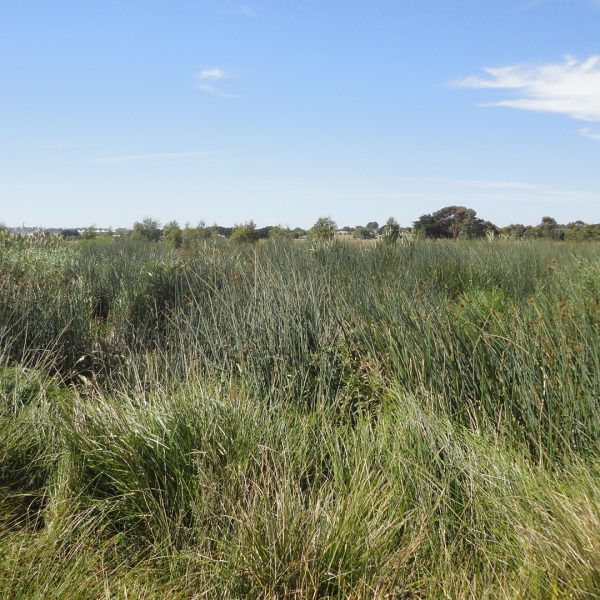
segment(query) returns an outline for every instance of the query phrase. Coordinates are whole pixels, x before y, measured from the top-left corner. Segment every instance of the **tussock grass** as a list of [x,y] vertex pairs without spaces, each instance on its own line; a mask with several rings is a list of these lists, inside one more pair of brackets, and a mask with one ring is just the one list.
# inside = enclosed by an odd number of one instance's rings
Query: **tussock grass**
[[597,246],[551,243],[422,243],[399,245],[264,243],[253,249],[211,243],[180,251],[121,241],[33,248],[19,241],[0,250],[0,598],[594,598],[600,586],[600,469],[598,447],[600,256]]

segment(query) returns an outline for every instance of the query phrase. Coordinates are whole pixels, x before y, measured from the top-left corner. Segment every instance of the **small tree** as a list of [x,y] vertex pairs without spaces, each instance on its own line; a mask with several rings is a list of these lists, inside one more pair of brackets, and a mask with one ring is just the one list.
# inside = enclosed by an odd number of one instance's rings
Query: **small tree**
[[148,217],[141,222],[134,223],[132,234],[134,238],[145,240],[151,242],[158,242],[162,236],[162,231],[159,222]]
[[294,239],[294,232],[287,228],[280,226],[271,226],[268,231],[268,238],[272,240],[284,240],[288,241]]
[[310,237],[317,240],[324,241],[332,240],[337,229],[337,226],[334,220],[329,217],[320,217],[310,230]]
[[357,226],[353,233],[353,237],[357,239],[361,239],[365,240],[374,239],[376,234],[372,228],[360,226]]
[[198,243],[203,242],[215,236],[216,234],[213,227],[207,227],[205,221],[200,221],[196,227],[192,227],[189,223],[186,224],[182,232],[182,242],[185,247],[190,247]]
[[257,241],[257,235],[255,223],[253,221],[249,221],[242,225],[236,225],[233,229],[230,238],[231,241],[235,243],[251,243]]
[[537,227],[540,231],[541,237],[547,237],[551,239],[556,239],[560,240],[564,239],[565,235],[564,231],[554,218],[548,216],[544,216],[541,221],[540,225]]
[[400,235],[400,226],[393,217],[389,217],[386,223],[383,228],[383,238],[386,242],[391,243],[396,243]]
[[177,222],[178,221],[173,220],[165,225],[163,229],[162,234],[164,241],[170,246],[174,248],[180,248],[183,242],[183,233]]
[[81,234],[81,239],[88,240],[94,239],[96,236],[96,229],[95,225],[91,225],[91,226],[86,227]]
[[62,229],[60,233],[60,237],[64,239],[76,239],[80,237],[80,232],[76,229],[66,228],[68,229]]
[[524,237],[526,230],[526,226],[522,224],[511,224],[504,227],[500,230],[501,235],[505,237],[520,239]]
[[422,215],[418,220],[414,222],[414,229],[416,234],[434,238],[458,238],[466,222],[475,220],[476,216],[476,212],[472,209],[467,208],[463,206],[456,206],[452,205],[441,209],[431,214]]
[[306,236],[308,232],[300,227],[297,227],[292,230],[292,232],[294,239],[298,239],[302,238]]

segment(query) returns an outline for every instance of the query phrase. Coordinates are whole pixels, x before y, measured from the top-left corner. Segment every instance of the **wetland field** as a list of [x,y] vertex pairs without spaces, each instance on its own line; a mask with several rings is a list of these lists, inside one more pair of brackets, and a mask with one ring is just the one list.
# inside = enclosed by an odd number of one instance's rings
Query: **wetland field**
[[65,240],[4,235],[0,240],[0,598],[14,599],[164,598],[315,599],[597,599],[600,581],[600,244],[540,240],[368,242],[263,240],[253,245],[212,239],[177,249],[130,239]]

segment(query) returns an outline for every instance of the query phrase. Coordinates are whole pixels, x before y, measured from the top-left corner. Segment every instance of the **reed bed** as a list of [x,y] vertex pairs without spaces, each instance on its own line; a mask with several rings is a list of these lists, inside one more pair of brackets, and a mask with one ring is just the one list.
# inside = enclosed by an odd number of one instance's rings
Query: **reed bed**
[[600,587],[600,249],[597,245],[536,241],[370,243],[266,241],[250,247],[213,240],[180,250],[128,240],[63,242],[13,240],[0,245],[0,596],[8,598],[454,598],[596,598]]

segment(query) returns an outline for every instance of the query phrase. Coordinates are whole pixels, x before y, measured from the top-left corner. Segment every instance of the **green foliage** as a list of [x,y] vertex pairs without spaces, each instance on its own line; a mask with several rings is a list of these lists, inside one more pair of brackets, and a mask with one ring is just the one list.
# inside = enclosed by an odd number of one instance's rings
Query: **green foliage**
[[201,222],[197,227],[192,227],[187,223],[182,232],[182,245],[187,248],[192,248],[200,243],[204,243],[217,235],[213,227],[206,227],[205,223]]
[[564,239],[572,241],[600,241],[600,224],[586,224],[580,221],[569,223],[564,229]]
[[461,206],[448,206],[437,211],[432,214],[423,215],[413,224],[414,230],[419,236],[434,238],[455,238],[462,237],[471,239],[484,236],[486,231],[485,223],[482,219],[476,218],[476,212],[472,209]]
[[268,238],[272,240],[285,241],[289,241],[297,237],[296,233],[288,228],[278,226],[274,226],[269,228],[268,229]]
[[258,240],[258,236],[255,224],[252,220],[242,225],[236,225],[233,229],[230,238],[232,242],[240,244],[246,244],[254,242]]
[[595,244],[534,240],[462,241],[416,241],[410,244],[309,243],[273,240],[248,248],[213,238],[184,242],[180,250],[134,238],[71,243],[59,239],[11,237],[0,245],[0,597],[13,598],[340,598],[594,598],[600,584],[600,495],[598,398],[600,394],[600,248]]
[[80,234],[78,230],[76,229],[64,229],[60,232],[60,236],[64,239],[76,239],[80,238]]
[[95,238],[96,237],[95,226],[92,225],[85,228],[80,237],[84,240],[90,240]]
[[600,241],[600,224],[587,224],[582,221],[577,221],[564,225],[558,224],[555,219],[548,217],[543,217],[541,223],[535,227],[520,225],[510,225],[501,229],[500,232],[503,236],[521,239],[546,239],[558,241]]
[[328,241],[333,239],[337,228],[335,221],[329,217],[320,217],[311,228],[309,234],[311,238],[320,241]]
[[171,247],[176,249],[181,247],[183,243],[183,233],[181,229],[176,221],[172,221],[163,226],[162,237],[165,243]]
[[132,237],[149,242],[158,242],[162,237],[162,232],[160,225],[157,221],[148,217],[142,220],[144,221],[134,223],[132,231]]
[[389,217],[386,223],[383,228],[382,236],[384,241],[394,244],[398,241],[400,234],[400,227],[396,220],[392,217]]
[[486,233],[486,223],[483,219],[472,217],[464,220],[460,225],[458,236],[465,239],[475,239],[484,237]]
[[377,236],[374,230],[367,227],[357,226],[353,233],[353,237],[357,239],[361,239],[366,240],[373,239]]
[[297,227],[292,230],[293,235],[295,239],[298,239],[306,236],[308,232],[302,229],[302,228]]

